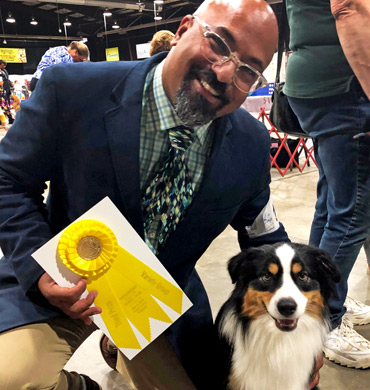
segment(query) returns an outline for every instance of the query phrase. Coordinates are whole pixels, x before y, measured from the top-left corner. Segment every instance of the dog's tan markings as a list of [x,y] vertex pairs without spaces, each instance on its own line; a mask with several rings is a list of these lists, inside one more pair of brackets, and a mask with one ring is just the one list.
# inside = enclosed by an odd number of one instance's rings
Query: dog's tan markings
[[324,307],[324,304],[322,296],[319,290],[313,290],[308,292],[303,292],[303,293],[308,300],[306,308],[306,313],[312,315],[312,316],[321,318]]
[[302,271],[302,265],[299,263],[294,263],[292,266],[292,270],[293,274],[297,274]]
[[271,274],[276,275],[278,272],[279,268],[277,264],[275,263],[271,263],[270,265],[269,263],[268,269]]
[[266,309],[273,295],[272,293],[263,291],[259,291],[249,288],[244,296],[244,301],[241,314],[245,316],[251,317],[255,318],[260,316],[266,314]]

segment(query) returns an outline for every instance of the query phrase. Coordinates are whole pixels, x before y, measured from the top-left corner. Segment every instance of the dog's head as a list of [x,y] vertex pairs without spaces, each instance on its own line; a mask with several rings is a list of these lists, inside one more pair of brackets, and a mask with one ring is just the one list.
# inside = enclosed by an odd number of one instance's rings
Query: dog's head
[[256,248],[252,248],[242,252],[229,261],[228,268],[232,281],[236,285],[233,293],[234,299],[240,300],[240,315],[252,319],[268,313],[275,321],[277,328],[283,331],[291,331],[296,328],[300,317],[304,314],[321,317],[327,301],[333,294],[335,290],[335,283],[340,280],[338,270],[327,253],[319,249],[307,245],[281,243],[273,245],[266,245]]

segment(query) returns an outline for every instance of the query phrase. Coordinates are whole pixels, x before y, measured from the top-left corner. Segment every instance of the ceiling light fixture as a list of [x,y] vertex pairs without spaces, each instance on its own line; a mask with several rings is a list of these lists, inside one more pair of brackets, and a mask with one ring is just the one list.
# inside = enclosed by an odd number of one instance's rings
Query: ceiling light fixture
[[117,29],[121,27],[117,24],[116,20],[112,26],[113,29]]
[[12,16],[10,12],[8,14],[8,19],[7,17],[6,22],[11,23],[15,23],[16,21]]
[[112,14],[108,9],[107,7],[103,13],[104,18],[105,17],[109,17],[113,15]]
[[159,0],[155,0],[154,3],[154,10],[153,8],[154,14],[154,19],[155,21],[159,21],[162,20],[162,15],[161,17],[160,13],[163,9],[163,1]]
[[138,12],[142,13],[144,8],[145,8],[145,4],[141,3],[141,0],[137,0],[139,1],[135,4],[138,6]]
[[73,24],[68,20],[68,17],[66,17],[64,22],[63,25],[67,27],[69,27]]
[[38,22],[36,21],[34,17],[33,16],[30,22],[31,25],[38,25]]
[[58,0],[56,0],[56,6],[57,10],[56,12],[57,14],[58,28],[59,33],[63,33],[62,32],[60,25],[60,21],[58,4]]

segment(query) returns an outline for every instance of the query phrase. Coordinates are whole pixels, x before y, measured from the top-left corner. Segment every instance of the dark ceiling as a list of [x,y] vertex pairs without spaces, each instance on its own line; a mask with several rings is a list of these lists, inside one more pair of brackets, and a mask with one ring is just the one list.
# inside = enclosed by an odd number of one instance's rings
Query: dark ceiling
[[[156,0],[156,6],[153,0],[59,0],[55,1],[41,0],[0,0],[0,48],[25,48],[27,52],[27,63],[11,63],[7,65],[10,73],[19,74],[33,73],[41,57],[48,48],[66,44],[72,40],[80,40],[87,37],[90,53],[90,60],[95,61],[106,61],[106,47],[119,47],[120,60],[132,60],[137,58],[136,51],[136,45],[140,43],[149,42],[155,32],[162,29],[166,29],[175,32],[183,16],[192,14],[204,0],[163,0],[162,5]],[[265,0],[270,3],[278,14],[281,0]],[[103,13],[107,8],[113,15],[105,18],[106,22],[105,27]],[[9,12],[16,22],[8,23]],[[64,23],[67,17],[72,26],[65,27]],[[163,20],[155,20],[154,8],[157,12],[156,16],[161,16]],[[32,18],[38,21],[37,25],[30,25]],[[121,28],[111,29],[114,23],[118,24]]]
[[[62,40],[66,37],[64,23],[67,17],[72,25],[66,29],[69,38],[94,37],[104,37],[106,30],[108,35],[119,34],[146,28],[169,28],[169,24],[178,23],[184,15],[194,12],[203,0],[163,0],[163,4],[157,4],[152,0],[59,0],[55,1],[41,0],[0,0],[1,20],[0,38],[23,39],[58,39]],[[106,18],[106,28],[104,24],[103,12],[107,8],[113,15]],[[16,19],[16,23],[11,24],[5,21],[10,13]],[[154,9],[158,10],[157,15],[162,17],[161,21],[154,21]],[[37,21],[37,25],[30,25],[32,17]],[[112,26],[116,22],[121,28],[114,30]],[[283,0],[266,0],[270,3],[277,3]],[[173,26],[172,30],[177,28]]]
[[[0,38],[14,38],[26,39],[28,38],[47,39],[59,37],[62,41],[65,35],[64,24],[66,17],[73,24],[67,28],[68,37],[74,38],[81,37],[99,37],[104,36],[106,30],[110,34],[120,34],[133,30],[173,23],[178,23],[182,16],[193,12],[203,0],[194,1],[180,0],[164,0],[162,4],[154,4],[153,0],[149,1],[143,0],[63,0],[54,1],[38,0],[0,0],[0,6],[3,22],[0,28]],[[105,30],[103,13],[107,8],[113,15],[106,18],[106,28]],[[154,7],[157,11],[157,15],[162,17],[161,21],[154,21]],[[5,22],[10,12],[16,23]],[[116,30],[111,29],[115,21],[121,28]],[[32,17],[37,21],[37,25],[30,25]]]

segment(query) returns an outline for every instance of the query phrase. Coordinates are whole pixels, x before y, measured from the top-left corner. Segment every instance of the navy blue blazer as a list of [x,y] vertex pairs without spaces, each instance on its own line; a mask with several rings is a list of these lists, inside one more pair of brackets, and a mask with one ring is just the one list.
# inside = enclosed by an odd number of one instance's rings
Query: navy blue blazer
[[[62,315],[56,308],[48,304],[37,289],[37,282],[43,271],[31,256],[34,251],[107,195],[143,238],[144,233],[141,204],[139,158],[140,132],[143,86],[149,69],[165,57],[163,53],[148,60],[137,62],[114,62],[61,64],[46,69],[29,101],[23,102],[14,124],[0,144],[0,244],[5,256],[0,262],[0,331]],[[199,372],[197,357],[202,360],[204,330],[212,325],[212,316],[205,290],[194,269],[196,262],[215,238],[230,224],[237,230],[241,247],[247,247],[288,239],[283,227],[273,233],[254,239],[248,237],[245,227],[251,225],[269,199],[270,167],[270,137],[264,125],[240,108],[234,113],[215,120],[215,135],[211,153],[206,163],[204,178],[199,191],[178,228],[172,233],[158,257],[193,302],[193,308],[172,326],[167,333],[185,367],[196,384],[200,383],[196,377]],[[49,195],[45,206],[42,196],[46,181],[50,181]]]

